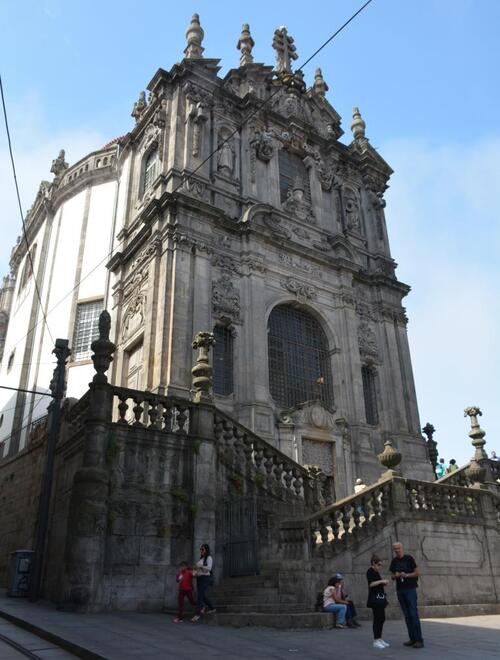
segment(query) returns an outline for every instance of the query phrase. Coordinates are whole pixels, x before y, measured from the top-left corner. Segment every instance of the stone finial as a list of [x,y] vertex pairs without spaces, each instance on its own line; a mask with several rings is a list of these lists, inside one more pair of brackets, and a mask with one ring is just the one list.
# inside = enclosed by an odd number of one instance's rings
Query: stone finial
[[487,467],[488,461],[488,457],[484,448],[486,441],[484,440],[485,432],[480,426],[477,418],[483,414],[478,406],[471,406],[464,409],[464,417],[470,417],[471,425],[469,436],[472,440],[472,444],[475,449],[475,452],[466,471],[467,475],[474,484],[482,484],[486,479],[488,471]]
[[384,444],[384,451],[377,456],[378,459],[382,466],[386,468],[387,472],[386,474],[397,474],[395,469],[400,463],[402,458],[401,453],[395,450],[390,439],[387,439]]
[[192,387],[193,401],[197,403],[205,401],[209,403],[212,399],[211,393],[212,387],[212,376],[213,370],[209,362],[209,349],[215,342],[214,335],[210,332],[203,331],[196,334],[192,344],[193,350],[200,350],[196,362],[191,371],[192,375]]
[[131,116],[135,119],[136,123],[147,106],[146,95],[144,91],[140,91],[138,99],[134,104],[131,114]]
[[204,48],[202,47],[202,43],[204,36],[204,32],[200,24],[199,16],[196,12],[192,17],[191,22],[186,31],[187,46],[184,52],[186,59],[201,59],[203,56]]
[[113,359],[113,354],[116,349],[115,344],[109,340],[111,324],[111,318],[107,310],[103,310],[100,315],[98,323],[99,337],[91,343],[91,349],[93,353],[91,357],[96,371],[93,382],[103,384],[108,382],[105,373]]
[[273,48],[276,52],[276,72],[279,74],[290,73],[292,72],[291,61],[298,59],[298,54],[292,37],[288,35],[286,26],[282,26],[276,30],[275,29],[272,45]]
[[54,174],[55,178],[59,178],[62,173],[69,167],[68,163],[65,160],[65,150],[61,149],[59,153],[57,158],[52,161],[50,172]]
[[240,60],[240,66],[244,66],[253,62],[252,50],[255,44],[255,43],[250,33],[249,23],[243,24],[241,33],[236,48],[241,51]]
[[319,96],[324,97],[326,92],[329,88],[325,81],[323,77],[321,68],[317,68],[315,72],[313,90],[315,94]]
[[366,124],[362,118],[358,107],[353,107],[353,118],[351,126],[352,133],[355,140],[366,140],[365,134]]

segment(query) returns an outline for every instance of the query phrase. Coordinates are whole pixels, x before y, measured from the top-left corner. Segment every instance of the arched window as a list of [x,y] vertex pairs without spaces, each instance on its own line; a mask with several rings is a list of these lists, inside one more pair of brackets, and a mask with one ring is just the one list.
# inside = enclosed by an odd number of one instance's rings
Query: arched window
[[214,331],[214,336],[215,342],[213,348],[213,389],[215,394],[224,395],[229,395],[233,393],[233,334],[230,328],[222,326],[215,326]]
[[158,149],[156,148],[149,152],[145,159],[144,168],[143,180],[142,193],[144,193],[149,189],[156,178],[158,173]]
[[378,412],[376,386],[376,371],[372,366],[364,365],[361,370],[362,374],[362,378],[364,399],[366,420],[367,424],[376,425],[379,423]]
[[281,406],[288,408],[312,400],[321,400],[327,408],[333,404],[332,382],[327,338],[318,321],[308,312],[284,303],[274,308],[270,315],[268,323],[268,350],[270,389],[273,399]]
[[298,178],[304,186],[304,194],[307,201],[310,202],[310,194],[309,177],[307,169],[300,156],[283,149],[279,151],[279,165],[280,187],[280,198],[281,204],[287,200],[288,191],[291,191],[296,180]]

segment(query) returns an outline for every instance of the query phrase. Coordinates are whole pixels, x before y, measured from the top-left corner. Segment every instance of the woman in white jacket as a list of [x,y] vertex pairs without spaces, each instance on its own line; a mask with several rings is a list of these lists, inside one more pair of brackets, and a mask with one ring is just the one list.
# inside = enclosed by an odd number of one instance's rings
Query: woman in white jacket
[[193,573],[197,579],[197,610],[196,614],[192,619],[193,622],[198,621],[201,615],[205,613],[215,613],[215,609],[212,603],[206,595],[206,591],[212,584],[212,574],[213,560],[210,554],[210,549],[208,544],[202,544],[200,548],[200,559],[196,564]]

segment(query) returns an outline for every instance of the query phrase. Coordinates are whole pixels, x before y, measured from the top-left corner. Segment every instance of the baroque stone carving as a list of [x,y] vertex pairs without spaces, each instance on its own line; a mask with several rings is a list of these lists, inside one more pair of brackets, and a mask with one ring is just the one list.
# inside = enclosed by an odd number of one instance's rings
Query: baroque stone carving
[[217,170],[226,176],[232,177],[234,168],[235,159],[234,148],[231,140],[226,137],[224,133],[219,133],[219,144],[217,160]]
[[309,300],[317,298],[317,288],[314,286],[300,281],[292,277],[289,277],[284,280],[281,280],[281,286],[290,292],[295,294],[299,300]]
[[270,230],[272,234],[280,238],[291,239],[292,235],[291,231],[287,227],[283,225],[281,218],[271,213],[262,214],[264,225]]
[[134,103],[131,115],[135,120],[137,123],[147,106],[146,95],[144,91],[141,91],[139,94],[138,100]]
[[344,189],[344,208],[346,219],[346,228],[352,231],[359,232],[361,227],[360,224],[360,207],[358,195],[352,188],[346,187]]
[[50,172],[54,174],[56,179],[59,179],[62,174],[67,170],[69,166],[65,159],[65,150],[61,149],[56,159],[52,161]]
[[240,305],[240,296],[239,292],[231,280],[231,275],[227,272],[223,272],[219,280],[212,283],[212,307],[213,311],[216,316],[226,316],[236,322],[240,321],[241,308]]
[[276,72],[280,74],[292,73],[291,64],[291,60],[295,60],[299,57],[294,44],[294,39],[288,35],[287,28],[283,26],[275,30],[272,45],[273,48],[276,52]]
[[240,268],[238,263],[230,256],[221,254],[215,253],[212,259],[212,264],[217,267],[218,267],[227,272],[236,274],[240,274]]
[[202,47],[202,43],[204,36],[204,32],[200,24],[199,16],[196,12],[192,17],[190,24],[186,31],[187,46],[184,52],[186,59],[199,59],[203,57],[204,48]]
[[363,321],[360,324],[358,328],[358,344],[361,357],[364,357],[378,358],[378,346],[376,336],[374,332],[367,323]]
[[304,228],[300,227],[296,227],[292,229],[293,233],[300,238],[307,240],[309,240],[311,236]]
[[305,187],[299,177],[296,177],[291,190],[289,189],[287,194],[287,198],[283,204],[283,209],[293,215],[300,220],[315,224],[315,220],[311,204],[308,201],[305,196]]
[[284,253],[279,253],[279,259],[281,263],[295,270],[299,270],[308,274],[314,277],[321,278],[322,274],[320,270],[314,267],[309,264],[302,261],[297,260],[288,254]]
[[122,328],[122,338],[124,339],[134,334],[144,324],[146,300],[146,296],[143,291],[139,291],[136,295],[134,295],[128,306],[124,316]]
[[335,446],[333,442],[314,440],[304,438],[302,442],[302,463],[311,466],[313,465],[318,467],[327,475],[334,475],[334,460],[333,456],[334,446]]
[[185,179],[181,188],[193,196],[204,201],[206,201],[208,194],[206,184],[200,181],[194,179],[191,177]]

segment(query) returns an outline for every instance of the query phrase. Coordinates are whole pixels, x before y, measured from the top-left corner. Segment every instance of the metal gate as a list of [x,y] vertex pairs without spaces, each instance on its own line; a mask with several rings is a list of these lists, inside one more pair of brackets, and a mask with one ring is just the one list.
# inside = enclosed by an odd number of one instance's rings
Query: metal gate
[[223,554],[224,562],[224,575],[229,576],[238,576],[257,575],[259,571],[257,551],[257,521],[256,502],[253,497],[240,497],[224,502],[224,550]]

